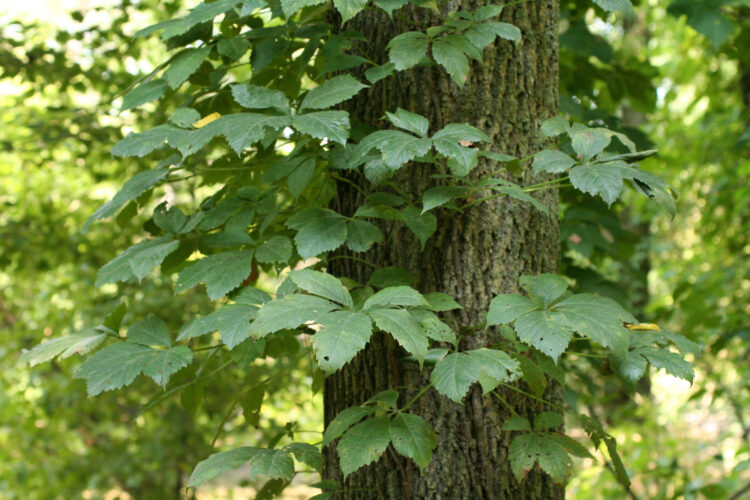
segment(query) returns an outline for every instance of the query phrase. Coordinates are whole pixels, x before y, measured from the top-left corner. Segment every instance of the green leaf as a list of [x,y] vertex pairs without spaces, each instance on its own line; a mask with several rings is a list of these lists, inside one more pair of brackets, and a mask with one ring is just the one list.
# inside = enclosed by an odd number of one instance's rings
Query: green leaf
[[534,173],[544,172],[555,173],[563,173],[578,162],[566,154],[558,150],[544,150],[537,153],[534,157],[532,166]]
[[408,286],[395,286],[383,289],[371,296],[364,304],[363,309],[368,310],[378,308],[387,308],[395,306],[413,307],[426,306],[429,304],[419,292]]
[[392,12],[401,8],[408,3],[408,0],[375,0],[375,5],[383,10],[392,18]]
[[239,304],[228,304],[207,315],[195,319],[184,325],[176,340],[184,340],[218,331],[224,344],[231,350],[250,336],[250,321],[255,318],[258,309],[255,305]]
[[477,23],[464,32],[464,36],[476,47],[481,50],[493,42],[497,35],[494,29],[487,23]]
[[372,414],[376,411],[376,407],[370,406],[364,407],[358,406],[345,409],[338,414],[328,425],[325,430],[322,445],[326,446],[339,437],[348,429],[363,418]]
[[561,484],[565,481],[572,471],[572,461],[562,446],[553,439],[544,439],[543,435],[529,433],[516,436],[509,447],[509,456],[513,473],[519,480],[527,474],[533,467],[534,463],[538,462],[542,469],[551,476],[554,481]]
[[501,430],[506,431],[531,431],[531,425],[527,419],[517,416],[512,416],[507,419],[502,425]]
[[396,341],[418,360],[421,362],[424,358],[428,349],[428,339],[419,322],[407,311],[403,309],[376,309],[368,312],[368,314],[375,322],[378,328],[391,334]]
[[98,287],[106,283],[114,283],[120,281],[126,281],[132,278],[142,279],[154,267],[160,264],[166,257],[177,249],[180,241],[173,240],[168,237],[161,237],[153,239],[146,239],[130,247],[106,264],[99,270],[95,286]]
[[598,5],[604,10],[608,12],[619,12],[623,14],[627,17],[635,17],[635,12],[633,6],[630,0],[593,0]]
[[305,443],[292,443],[284,447],[284,450],[291,452],[297,460],[309,466],[318,472],[322,472],[323,459],[320,450],[315,446]]
[[499,383],[513,380],[520,374],[520,366],[518,362],[510,357],[507,353],[494,349],[481,348],[466,352],[475,365],[474,370],[480,370],[479,379],[482,385],[484,394],[495,388]]
[[[226,115],[191,133],[192,134],[202,133],[206,144],[205,137],[213,137],[217,135],[224,135],[231,148],[239,155],[245,149],[262,140],[267,134],[269,130],[274,131],[282,129],[290,124],[290,118],[286,116],[274,116],[252,113],[235,113],[230,115]],[[184,155],[191,154],[201,147],[200,136],[196,135],[187,136],[185,140],[189,146],[184,146],[182,150]]]
[[571,137],[572,146],[576,153],[584,159],[591,158],[604,150],[609,144],[611,139],[608,135],[592,129],[583,129],[573,133]]
[[542,123],[541,128],[542,134],[546,137],[553,137],[565,133],[570,129],[570,125],[567,119],[561,116],[556,116],[546,120]]
[[319,367],[327,372],[332,372],[341,368],[365,347],[370,338],[372,331],[372,324],[370,318],[363,313],[358,313],[347,311],[338,311],[321,315],[318,320],[322,327],[312,338]]
[[285,16],[288,19],[298,11],[303,8],[306,7],[317,5],[324,3],[324,0],[281,0],[281,6]]
[[341,468],[345,478],[356,470],[377,460],[386,449],[391,440],[389,432],[390,424],[390,416],[379,416],[364,421],[349,429],[341,438],[337,446]]
[[129,328],[127,334],[128,341],[139,344],[149,346],[154,346],[171,347],[171,339],[168,327],[164,321],[157,317],[153,316],[144,320],[132,324]]
[[270,478],[276,478],[288,480],[294,476],[294,463],[290,455],[287,451],[272,449],[258,449],[250,460],[250,470],[249,479],[252,481],[259,477]]
[[300,195],[310,183],[315,173],[316,164],[312,157],[301,163],[287,178],[287,185],[294,198],[299,198]]
[[522,373],[521,377],[527,384],[531,390],[537,397],[541,397],[545,390],[547,385],[547,381],[543,371],[539,366],[530,359],[522,355],[516,355],[515,358],[519,362]]
[[692,383],[695,375],[694,371],[690,363],[684,360],[684,358],[679,354],[672,352],[665,348],[660,349],[648,348],[639,348],[634,351],[647,359],[652,365],[658,369],[663,369],[669,374],[688,381]]
[[132,133],[127,136],[114,145],[111,152],[113,156],[127,157],[130,156],[143,157],[164,144],[169,136],[174,133],[186,132],[170,125],[161,125],[152,129],[139,133]]
[[563,425],[564,422],[562,414],[551,412],[543,412],[536,415],[534,419],[534,430],[539,431],[545,430]]
[[444,67],[453,80],[459,87],[463,87],[467,79],[469,68],[469,62],[464,52],[454,46],[454,45],[438,39],[432,43],[432,55],[436,62]]
[[622,190],[623,184],[623,176],[621,170],[609,167],[605,164],[597,165],[579,165],[572,168],[569,173],[571,184],[577,189],[583,192],[593,195],[599,195],[610,206],[619,196]]
[[500,22],[488,22],[484,24],[487,24],[495,33],[495,34],[501,38],[515,42],[521,41],[522,34],[519,28],[514,25],[508,23]]
[[474,13],[474,19],[477,21],[483,21],[497,16],[501,13],[503,9],[503,5],[486,5],[477,9]]
[[543,213],[547,214],[548,212],[547,207],[538,200],[526,192],[519,186],[517,184],[509,183],[496,186],[494,189],[518,200],[529,203]]
[[367,0],[334,0],[334,6],[340,13],[342,17],[342,23],[344,23],[351,19],[357,14],[364,9],[367,3]]
[[271,263],[286,263],[291,258],[292,252],[292,242],[287,236],[277,235],[270,238],[256,249],[255,253],[255,257],[258,262],[270,264]]
[[154,349],[150,347],[128,342],[118,342],[107,346],[97,352],[78,368],[75,377],[86,379],[89,395],[93,396],[105,391],[116,389],[130,384],[142,372],[150,376],[158,383],[165,385],[169,376],[190,363],[192,359],[192,352],[185,346],[174,347],[168,350]]
[[422,200],[423,205],[422,214],[432,209],[443,205],[456,198],[466,197],[469,191],[467,187],[457,186],[437,186],[426,191],[423,195]]
[[520,340],[536,348],[551,358],[556,362],[560,355],[567,347],[573,332],[564,324],[558,320],[558,316],[546,311],[532,311],[522,315],[515,320],[515,329]]
[[429,43],[427,35],[421,32],[411,31],[399,35],[391,39],[387,47],[389,50],[389,60],[394,64],[396,71],[402,71],[410,68],[416,65],[425,57]]
[[511,294],[496,296],[490,303],[487,318],[487,325],[490,326],[510,323],[514,321],[522,315],[537,309],[539,306],[529,299],[519,295]]
[[468,171],[476,164],[476,158],[478,153],[475,148],[465,147],[461,145],[461,141],[478,142],[482,141],[491,142],[489,138],[483,133],[477,129],[466,124],[458,124],[455,123],[447,125],[442,129],[434,134],[432,138],[433,145],[438,152],[446,156],[455,160]]
[[188,107],[180,107],[171,114],[168,121],[182,128],[191,128],[193,124],[201,119],[200,113],[195,109]]
[[622,322],[633,323],[637,322],[633,316],[611,299],[590,294],[578,294],[565,299],[554,306],[554,310],[562,313],[562,320],[568,327],[582,335],[587,335],[602,346],[612,348],[622,348],[627,338],[627,330],[622,326]]
[[289,273],[289,277],[299,288],[308,292],[336,302],[350,308],[354,306],[350,295],[339,279],[329,274],[308,269],[302,269]]
[[457,341],[456,335],[450,327],[439,319],[435,314],[430,311],[418,309],[408,311],[420,324],[424,332],[430,338],[442,342],[448,342],[455,345]]
[[299,294],[291,294],[264,304],[258,312],[250,328],[252,334],[263,336],[284,329],[294,329],[308,321],[317,321],[320,315],[336,309],[337,305],[327,300],[314,296]]
[[213,479],[224,472],[237,469],[254,457],[261,448],[251,447],[243,447],[235,449],[213,454],[198,464],[190,476],[187,486],[194,487]]
[[217,45],[217,49],[218,53],[227,57],[232,61],[236,61],[241,58],[250,47],[250,43],[240,36],[233,38],[224,38],[220,39]]
[[192,362],[193,354],[191,350],[185,346],[178,346],[165,350],[156,350],[154,354],[153,359],[143,370],[143,374],[149,376],[160,386],[165,387],[171,375],[175,373]]
[[187,49],[175,58],[164,73],[164,77],[172,89],[176,89],[192,75],[209,55],[212,49],[211,45],[195,49]]
[[376,269],[369,278],[368,284],[380,288],[400,286],[408,286],[416,282],[416,278],[409,272],[401,268],[393,266],[389,266]]
[[429,304],[429,309],[440,312],[445,311],[458,309],[462,308],[454,299],[447,294],[440,292],[430,292],[424,295],[424,297]]
[[208,295],[212,300],[216,300],[239,286],[252,273],[253,255],[253,250],[241,250],[239,251],[223,252],[207,256],[187,267],[178,275],[176,286],[176,293],[192,288],[201,282],[205,282]]
[[30,366],[34,366],[52,359],[59,356],[59,359],[64,359],[69,357],[74,354],[84,354],[97,346],[106,339],[107,335],[103,333],[93,331],[89,333],[83,333],[70,335],[49,340],[36,346],[32,349],[22,354],[19,360],[22,363],[29,362]]
[[373,133],[364,138],[360,143],[360,149],[362,156],[374,148],[381,151],[383,160],[386,165],[393,168],[397,168],[415,158],[426,155],[430,151],[432,144],[429,138],[419,138],[401,131],[391,130],[381,130]]
[[369,82],[373,84],[393,74],[395,70],[395,66],[391,61],[380,66],[371,67],[365,71],[365,76]]
[[96,210],[87,221],[84,227],[88,227],[94,221],[114,215],[125,203],[138,197],[168,175],[169,171],[167,168],[158,168],[156,169],[140,172],[128,180],[112,199]]
[[368,86],[363,84],[350,75],[340,75],[327,80],[319,86],[312,89],[307,93],[300,107],[300,111],[306,109],[322,109],[329,108],[349,99]]
[[472,357],[465,353],[460,352],[450,354],[438,362],[432,372],[430,378],[434,385],[434,388],[441,394],[458,403],[460,403],[468,391],[472,384],[478,381],[481,372]]
[[407,111],[399,107],[395,113],[386,112],[386,115],[392,124],[397,127],[416,134],[422,137],[426,137],[429,129],[429,120],[421,115]]
[[347,222],[347,235],[346,246],[352,250],[358,252],[366,252],[373,244],[382,242],[383,238],[382,234],[379,228],[367,221],[359,219],[354,219]]
[[257,109],[274,108],[284,113],[288,113],[290,109],[288,99],[284,93],[278,90],[262,87],[247,83],[243,84],[236,84],[231,86],[231,90],[235,101],[242,106],[249,109]]
[[305,259],[317,256],[328,251],[334,250],[344,244],[347,238],[347,220],[340,215],[332,212],[319,214],[316,218],[312,219],[301,227],[295,237],[295,242],[299,255]]
[[291,124],[298,130],[303,133],[318,139],[326,139],[343,144],[345,144],[349,135],[350,124],[349,119],[349,114],[345,111],[321,111],[294,116]]
[[[241,2],[238,0],[220,0],[210,3],[203,2],[191,9],[189,14],[182,18],[177,19],[159,24],[167,24],[161,38],[165,40],[183,34],[199,24],[211,21],[216,17],[230,10]],[[146,30],[141,30],[140,34],[150,28],[146,28]]]
[[121,111],[133,109],[145,103],[158,99],[166,93],[168,85],[165,80],[157,78],[146,82],[138,86],[126,94],[123,98],[121,107]]
[[552,302],[561,297],[568,287],[567,281],[561,276],[549,273],[544,273],[536,276],[523,275],[519,280],[519,284],[528,291],[530,295],[535,296],[540,298],[547,308]]
[[423,250],[428,239],[433,235],[437,228],[437,219],[435,215],[431,213],[422,213],[416,206],[408,206],[403,211],[405,225],[418,237]]
[[398,413],[391,422],[389,430],[391,440],[396,451],[400,454],[412,459],[418,466],[421,470],[425,468],[431,459],[433,451],[437,443],[435,433],[429,424],[419,416],[406,413]]

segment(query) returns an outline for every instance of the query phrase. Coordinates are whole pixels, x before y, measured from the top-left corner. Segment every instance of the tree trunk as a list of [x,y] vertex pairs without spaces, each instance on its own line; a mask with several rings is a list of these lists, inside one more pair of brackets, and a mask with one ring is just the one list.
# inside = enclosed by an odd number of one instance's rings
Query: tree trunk
[[[429,117],[433,133],[449,123],[466,122],[485,132],[493,141],[495,150],[522,158],[542,148],[540,123],[557,112],[558,56],[558,0],[532,0],[504,10],[502,20],[520,27],[524,39],[518,45],[499,39],[484,51],[484,64],[473,64],[463,90],[453,83],[441,67],[420,67],[396,75],[364,91],[347,106],[353,120],[382,129],[384,112],[400,107]],[[462,335],[461,350],[492,345],[498,332],[472,328],[483,323],[490,300],[500,293],[518,292],[519,275],[558,271],[559,254],[556,192],[545,191],[537,197],[549,208],[549,217],[524,203],[504,198],[486,202],[455,215],[437,209],[438,229],[422,250],[416,237],[401,223],[381,223],[387,242],[368,252],[367,259],[380,265],[404,267],[417,277],[416,288],[422,292],[439,291],[450,294],[464,309],[443,316]],[[565,491],[536,467],[519,483],[511,472],[507,451],[513,434],[499,430],[510,413],[503,402],[474,386],[460,405],[430,389],[410,410],[426,419],[436,431],[438,442],[433,458],[424,471],[389,448],[379,461],[354,473],[344,483],[334,444],[324,452],[324,478],[334,479],[346,489],[336,499],[560,499]],[[399,388],[401,406],[429,383],[429,368],[420,373],[415,364],[397,361],[405,354],[386,334],[375,333],[366,349],[345,367],[325,380],[325,425],[344,409],[361,403],[382,390]],[[439,24],[426,9],[401,10],[417,27],[368,10],[345,27],[359,30],[370,41],[363,50],[382,64],[387,60],[385,44],[398,33]],[[395,182],[416,201],[434,184],[434,166],[409,164],[400,170]],[[529,417],[543,410],[554,411],[551,407],[510,389],[498,391],[518,415]],[[366,282],[373,269],[345,257],[331,261],[329,272]],[[365,201],[358,191],[341,182],[333,208],[348,216]],[[470,175],[475,179],[489,176],[499,165],[482,161]],[[454,9],[473,11],[483,4],[467,0],[450,3]],[[550,383],[544,397],[549,401],[560,401],[560,387]],[[523,185],[537,181],[527,169],[522,179],[507,177]]]

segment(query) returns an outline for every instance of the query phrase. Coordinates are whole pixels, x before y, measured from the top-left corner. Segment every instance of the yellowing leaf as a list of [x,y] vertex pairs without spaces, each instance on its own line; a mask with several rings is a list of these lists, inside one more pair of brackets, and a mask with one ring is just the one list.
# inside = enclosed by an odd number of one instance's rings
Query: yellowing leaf
[[651,323],[624,323],[625,328],[629,330],[638,331],[662,331],[658,325]]
[[221,114],[217,112],[214,112],[197,121],[193,123],[193,127],[200,128],[216,120],[221,117]]

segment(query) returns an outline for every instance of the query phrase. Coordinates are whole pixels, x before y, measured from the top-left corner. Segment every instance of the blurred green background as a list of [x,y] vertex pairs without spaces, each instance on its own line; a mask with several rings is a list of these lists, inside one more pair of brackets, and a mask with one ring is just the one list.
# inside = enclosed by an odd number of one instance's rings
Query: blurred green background
[[[171,398],[145,379],[131,388],[88,398],[82,381],[73,378],[77,356],[31,368],[19,364],[19,354],[44,340],[81,331],[100,323],[125,298],[129,313],[140,317],[156,310],[167,323],[182,324],[189,316],[210,310],[211,305],[201,293],[174,295],[169,276],[157,277],[136,285],[93,287],[97,269],[134,241],[146,220],[131,214],[81,230],[86,219],[136,171],[137,159],[113,160],[108,150],[137,122],[142,130],[164,122],[172,110],[149,105],[119,114],[119,97],[138,75],[150,71],[169,55],[158,41],[131,37],[140,27],[169,18],[196,3],[177,1],[36,1],[2,5],[0,14],[0,499],[177,499],[194,465],[210,453],[212,441],[228,445],[244,442],[270,447],[293,432],[314,444],[322,431],[322,396],[312,393],[310,361],[299,345],[277,361],[224,370],[221,376]],[[636,7],[636,18],[621,20],[594,9],[588,0],[562,2],[560,110],[577,120],[626,130],[642,149],[658,148],[661,153],[643,166],[665,179],[680,193],[676,218],[634,197],[610,210],[595,200],[562,193],[563,270],[581,290],[607,294],[646,320],[661,324],[704,345],[703,354],[694,360],[697,376],[693,385],[653,370],[648,381],[626,391],[612,381],[605,366],[583,357],[571,360],[571,386],[565,402],[606,420],[634,483],[630,497],[604,466],[582,459],[568,490],[569,498],[734,499],[750,493],[750,185],[750,3],[746,1],[643,0]],[[249,423],[240,412],[224,413],[236,389],[268,378],[263,418]],[[198,498],[249,498],[264,485],[245,482],[241,469],[199,493]],[[307,498],[318,491],[300,484],[286,490],[286,498]],[[194,201],[194,193],[165,191],[160,199]],[[219,368],[207,363],[177,373],[186,379],[197,370]],[[260,286],[273,287],[272,278],[261,276]]]

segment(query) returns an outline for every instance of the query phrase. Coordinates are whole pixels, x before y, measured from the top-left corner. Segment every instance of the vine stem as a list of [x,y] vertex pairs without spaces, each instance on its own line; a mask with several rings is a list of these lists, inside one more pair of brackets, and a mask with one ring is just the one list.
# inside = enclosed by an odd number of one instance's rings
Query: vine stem
[[402,412],[405,411],[413,405],[429,388],[433,386],[432,382],[429,383],[429,384],[421,389],[418,394],[413,397],[403,408],[402,408],[398,410]]

